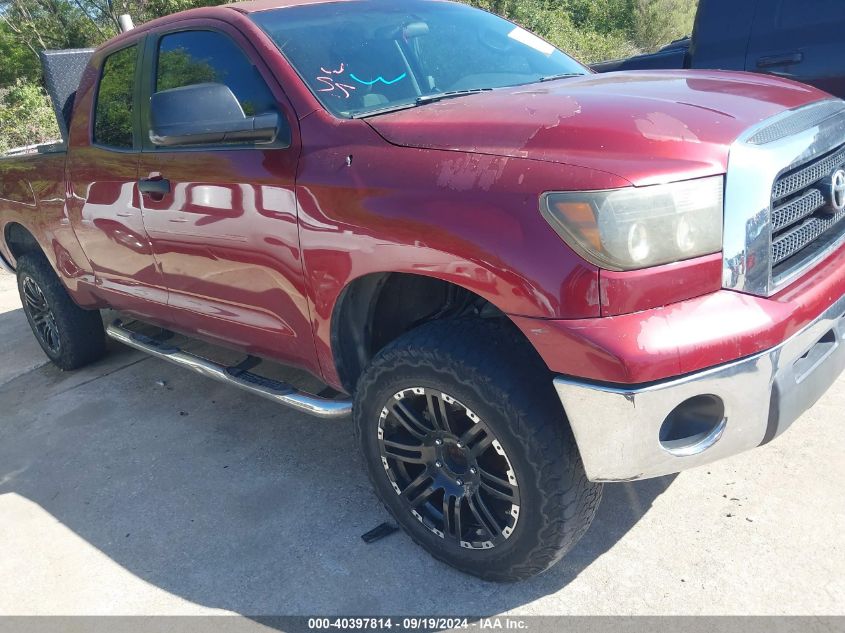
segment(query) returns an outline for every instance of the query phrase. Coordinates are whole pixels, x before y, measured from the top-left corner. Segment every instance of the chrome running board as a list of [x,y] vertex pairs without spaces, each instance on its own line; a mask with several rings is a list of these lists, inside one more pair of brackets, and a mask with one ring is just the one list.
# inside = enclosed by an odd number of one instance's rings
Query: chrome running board
[[109,337],[126,345],[193,371],[203,376],[231,385],[308,414],[327,419],[334,419],[349,415],[352,410],[352,401],[347,399],[341,400],[331,400],[298,391],[291,385],[263,377],[237,367],[229,367],[219,364],[197,355],[187,352],[164,341],[157,340],[132,331],[125,327],[119,319],[106,327],[106,332]]

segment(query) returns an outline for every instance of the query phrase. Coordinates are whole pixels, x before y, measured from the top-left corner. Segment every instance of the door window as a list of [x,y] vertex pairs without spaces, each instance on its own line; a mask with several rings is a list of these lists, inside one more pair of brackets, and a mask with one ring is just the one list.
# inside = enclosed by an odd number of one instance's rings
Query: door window
[[109,55],[105,60],[98,89],[95,112],[94,135],[94,142],[105,147],[121,149],[130,149],[135,146],[133,117],[135,76],[138,47],[134,45]]
[[160,39],[155,92],[202,83],[219,83],[228,86],[238,100],[246,116],[253,116],[276,110],[275,99],[257,69],[238,46],[227,35],[212,31],[185,31],[167,35]]

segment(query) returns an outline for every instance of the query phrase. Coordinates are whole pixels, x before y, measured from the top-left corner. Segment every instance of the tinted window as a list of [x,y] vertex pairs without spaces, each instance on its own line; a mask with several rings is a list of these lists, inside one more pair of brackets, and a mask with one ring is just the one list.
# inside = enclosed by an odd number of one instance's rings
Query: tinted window
[[99,144],[116,148],[132,148],[134,144],[133,108],[135,73],[137,57],[137,46],[133,46],[112,54],[105,60],[97,95],[94,131],[94,141]]
[[508,21],[486,12],[456,3],[409,0],[373,0],[315,4],[259,12],[250,16],[274,41],[319,99],[334,113],[345,116],[414,103],[419,96],[446,91],[502,87],[535,82],[543,77],[569,73],[586,74],[585,68],[545,41]]
[[226,84],[238,99],[246,115],[251,116],[275,110],[275,102],[264,80],[242,51],[228,36],[213,31],[186,31],[165,36],[160,40],[156,84],[156,91],[160,91],[208,82]]

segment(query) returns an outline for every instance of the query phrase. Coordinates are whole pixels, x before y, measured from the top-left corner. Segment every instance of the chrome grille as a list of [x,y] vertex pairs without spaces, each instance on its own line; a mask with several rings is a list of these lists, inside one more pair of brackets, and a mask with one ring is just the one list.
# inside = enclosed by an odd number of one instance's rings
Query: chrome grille
[[731,145],[725,182],[725,211],[723,233],[723,288],[765,297],[772,296],[794,281],[845,243],[845,219],[828,206],[829,177],[845,163],[845,100],[827,99],[783,112],[754,126]]
[[814,241],[845,217],[845,211],[841,211],[826,217],[813,217],[786,232],[773,241],[772,250],[773,264],[776,265],[798,252]]
[[810,185],[831,174],[835,168],[845,164],[845,147],[836,152],[776,181],[773,192],[773,200],[777,201],[805,188]]
[[809,191],[788,204],[775,208],[772,213],[772,230],[777,231],[795,223],[811,214],[825,205],[825,199],[821,192],[817,189],[810,189]]
[[773,206],[771,214],[771,228],[772,232],[771,251],[772,276],[774,281],[784,278],[817,255],[822,244],[829,245],[832,237],[837,238],[843,234],[845,211],[833,212],[827,207],[826,197],[822,190],[822,181],[845,164],[845,147],[841,146],[826,155],[784,174],[775,181],[772,193]]

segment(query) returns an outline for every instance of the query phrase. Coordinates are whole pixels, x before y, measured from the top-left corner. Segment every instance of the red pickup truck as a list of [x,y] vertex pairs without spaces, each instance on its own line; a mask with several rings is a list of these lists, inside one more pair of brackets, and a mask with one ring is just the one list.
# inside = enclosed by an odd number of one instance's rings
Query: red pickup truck
[[[104,354],[106,335],[197,372],[324,418],[352,415],[366,465],[379,497],[412,538],[437,557],[464,571],[493,580],[523,579],[555,564],[589,527],[604,483],[672,474],[765,444],[782,432],[826,391],[845,366],[845,103],[814,88],[774,77],[709,70],[595,74],[531,33],[494,15],[459,4],[428,0],[260,0],[172,15],[124,33],[91,54],[72,100],[58,104],[67,116],[67,141],[49,151],[0,161],[0,252],[7,268],[16,272],[27,318],[46,353],[63,370],[79,368]],[[103,326],[102,308],[116,309],[143,323],[242,352],[246,361],[231,367],[176,347],[172,340],[120,321]],[[334,392],[307,393],[261,374],[258,358],[306,369]]]

